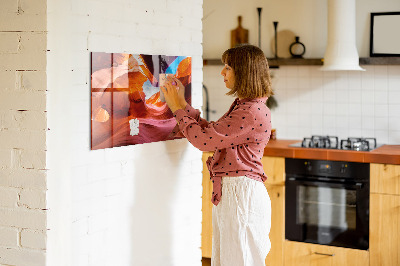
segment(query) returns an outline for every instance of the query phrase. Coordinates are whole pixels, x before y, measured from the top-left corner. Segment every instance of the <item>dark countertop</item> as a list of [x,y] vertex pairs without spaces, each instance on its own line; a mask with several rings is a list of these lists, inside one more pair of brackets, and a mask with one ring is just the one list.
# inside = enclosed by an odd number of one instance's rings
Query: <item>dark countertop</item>
[[292,147],[288,145],[302,141],[300,140],[270,140],[264,151],[264,156],[270,156],[292,158],[294,158],[324,160],[345,161],[358,162],[392,164],[400,164],[400,145],[383,145],[369,152],[363,151],[342,150],[310,148]]

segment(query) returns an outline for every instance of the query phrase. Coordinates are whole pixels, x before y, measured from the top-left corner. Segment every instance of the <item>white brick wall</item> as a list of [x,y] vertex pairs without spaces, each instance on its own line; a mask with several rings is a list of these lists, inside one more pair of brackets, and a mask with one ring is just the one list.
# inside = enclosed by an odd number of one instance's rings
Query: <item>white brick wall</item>
[[7,248],[0,247],[0,256],[2,259],[2,264],[7,266],[10,265],[45,265],[45,252],[41,250],[28,249],[24,248],[21,249]]
[[46,249],[46,231],[32,230],[25,229],[21,231],[21,246],[24,247],[34,249],[42,249],[42,250]]
[[90,151],[90,52],[117,52],[192,56],[193,104],[197,107],[201,106],[202,62],[202,0],[95,0],[72,0],[66,1],[54,0],[48,2],[48,64],[47,68],[48,106],[47,162],[48,174],[48,217],[47,264],[60,266],[81,265],[168,265],[201,265],[201,182],[202,178],[201,153],[195,149],[185,140],[178,140],[100,150]]
[[15,228],[6,228],[2,227],[1,229],[0,227],[0,247],[12,247],[17,248],[19,244],[19,230]]
[[19,198],[19,193],[18,195],[19,189],[10,187],[0,187],[0,207],[13,208],[17,207]]
[[47,40],[46,27],[46,1],[22,1],[6,0],[1,2],[0,15],[0,81],[0,145],[0,265],[45,265],[45,248],[47,219],[46,206],[46,124],[46,44]]

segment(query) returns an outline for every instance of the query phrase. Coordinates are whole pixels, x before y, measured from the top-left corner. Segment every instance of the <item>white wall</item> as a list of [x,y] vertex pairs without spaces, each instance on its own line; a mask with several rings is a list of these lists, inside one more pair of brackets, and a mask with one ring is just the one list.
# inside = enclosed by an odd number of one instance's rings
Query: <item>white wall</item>
[[28,1],[1,1],[0,8],[0,141],[0,265],[44,265],[46,258],[46,151],[46,29],[46,0],[39,0],[33,5]]
[[240,0],[221,0],[217,1],[209,0],[204,0],[204,7],[203,29],[204,43],[204,58],[220,58],[221,54],[230,46],[230,31],[236,28],[238,24],[237,17],[242,15],[242,26],[249,31],[249,44],[258,45],[258,7],[262,7],[261,18],[261,48],[268,58],[273,55],[272,51],[274,35],[274,30],[273,21],[279,21],[277,31],[285,31],[289,30],[300,36],[300,40],[306,45],[308,57],[316,57],[323,49],[327,34],[323,31],[328,23],[325,21],[327,16],[326,1],[316,0],[304,0],[300,1],[292,0],[283,0],[279,1],[267,0],[242,1]]
[[[306,53],[304,56],[308,58],[320,58],[324,56],[327,38],[327,0],[283,0],[279,1],[269,0],[255,0],[251,1],[231,0],[204,0],[203,37],[204,35],[204,58],[220,58],[221,54],[230,46],[230,31],[237,27],[237,17],[242,15],[242,26],[249,30],[249,44],[258,45],[258,15],[257,8],[262,7],[261,18],[261,47],[267,57],[273,56],[274,30],[273,21],[279,21],[277,30],[286,32],[279,41],[290,44],[284,37],[292,35],[287,32],[288,30],[293,34],[300,37],[300,41],[304,43],[306,47]],[[377,12],[400,11],[400,2],[397,0],[384,0],[380,1],[372,0],[356,0],[356,39],[357,47],[360,57],[369,57],[370,12]],[[278,48],[278,52],[284,48]]]
[[202,170],[201,153],[192,147],[185,139],[163,142],[90,151],[90,52],[117,52],[192,56],[192,86],[193,106],[201,107],[202,61],[202,0],[99,0],[95,1],[83,0],[48,0],[48,90],[48,169],[48,193],[49,223],[47,265],[54,265],[201,265],[201,192]]
[[[278,104],[278,108],[272,110],[272,126],[277,129],[277,137],[281,139],[300,139],[314,135],[330,135],[337,136],[342,139],[349,137],[376,137],[378,142],[382,144],[400,144],[400,66],[381,66],[365,65],[366,72],[341,71],[337,72],[323,72],[319,70],[319,66],[282,66],[278,69],[272,69],[273,81],[273,86]],[[222,66],[205,66],[204,71],[204,82],[210,93],[210,109],[217,112],[210,114],[210,120],[217,120],[229,107],[232,102],[233,98],[225,95],[226,91],[222,79],[219,75]]]
[[341,71],[337,72],[321,72],[317,66],[309,67],[282,67],[278,70],[274,70],[276,97],[279,107],[271,112],[273,127],[277,129],[278,138],[300,139],[312,135],[335,135],[340,138],[355,137],[376,137],[378,142],[382,144],[400,144],[400,66],[375,66],[365,65],[366,72]]
[[[336,135],[340,138],[355,137],[376,137],[380,144],[400,144],[400,66],[387,66],[369,65],[363,67],[368,71],[362,72],[341,71],[337,72],[321,72],[318,66],[282,66],[271,71],[273,77],[273,87],[279,107],[272,112],[272,124],[277,130],[278,138],[300,139],[314,135]],[[290,29],[300,36],[307,48],[306,57],[323,57],[326,44],[326,1],[292,1],[286,0],[278,2],[266,1],[255,2],[230,1],[229,5],[224,1],[213,1],[205,0],[203,25],[204,43],[204,58],[219,58],[223,51],[230,47],[229,31],[236,27],[236,17],[243,14],[243,27],[250,29],[250,43],[258,45],[258,17],[256,7],[263,6],[263,29],[269,29],[262,32],[262,48],[268,57],[273,53],[268,45],[273,35],[272,21],[279,20],[278,30]],[[361,57],[369,57],[369,12],[400,11],[400,1],[387,0],[378,2],[357,0],[357,46]],[[210,109],[217,112],[210,115],[210,120],[216,120],[226,111],[233,99],[224,95],[226,90],[220,73],[222,66],[204,66],[204,82],[210,93]],[[226,6],[234,6],[231,10]]]

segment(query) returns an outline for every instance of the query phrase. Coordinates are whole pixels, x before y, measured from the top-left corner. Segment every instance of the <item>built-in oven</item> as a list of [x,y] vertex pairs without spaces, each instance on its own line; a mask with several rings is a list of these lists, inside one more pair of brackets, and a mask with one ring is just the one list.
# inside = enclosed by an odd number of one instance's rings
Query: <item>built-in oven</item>
[[285,216],[285,236],[288,240],[312,243],[367,250],[369,245],[369,164],[364,163],[299,159],[287,158],[285,162],[286,175]]

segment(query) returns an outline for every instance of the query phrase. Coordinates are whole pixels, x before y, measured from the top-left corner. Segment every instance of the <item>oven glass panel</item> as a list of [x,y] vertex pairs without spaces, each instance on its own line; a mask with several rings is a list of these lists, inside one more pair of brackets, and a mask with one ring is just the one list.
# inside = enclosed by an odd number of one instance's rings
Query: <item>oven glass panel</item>
[[317,226],[321,228],[334,228],[339,229],[339,231],[351,229],[356,229],[356,191],[342,188],[317,187],[311,186],[297,186],[297,199],[298,207],[297,224],[306,224],[309,226]]

